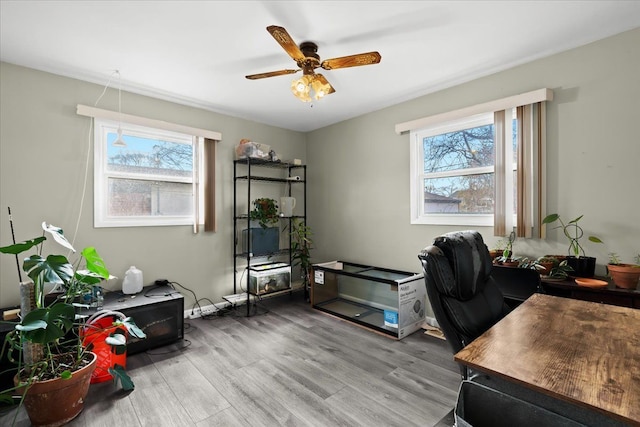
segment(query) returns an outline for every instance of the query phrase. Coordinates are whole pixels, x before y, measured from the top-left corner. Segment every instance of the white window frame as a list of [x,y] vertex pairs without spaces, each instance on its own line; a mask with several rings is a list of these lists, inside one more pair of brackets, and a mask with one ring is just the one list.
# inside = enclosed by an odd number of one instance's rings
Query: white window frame
[[[96,118],[94,124],[94,224],[95,228],[112,227],[161,226],[193,225],[197,214],[202,209],[198,200],[203,200],[203,195],[194,196],[203,191],[198,184],[202,169],[198,162],[202,157],[199,153],[201,145],[197,143],[196,137],[186,134],[167,130]],[[120,172],[107,170],[107,134],[116,132],[119,126],[124,134],[132,135],[174,142],[188,144],[192,147],[193,159],[193,173],[191,177],[181,177]],[[153,180],[167,182],[190,183],[194,189],[192,193],[194,211],[191,215],[177,216],[108,216],[108,182],[110,178],[145,180]],[[197,216],[202,219],[202,214]]]
[[[478,226],[494,226],[494,214],[437,214],[431,213],[427,215],[424,211],[424,178],[431,178],[461,176],[488,173],[495,173],[495,166],[490,166],[431,173],[424,173],[424,155],[423,138],[494,123],[494,112],[486,112],[431,125],[422,129],[412,130],[410,134],[410,192],[411,224],[441,225]],[[506,144],[510,153],[508,158],[512,158],[511,154],[512,149],[510,144]]]

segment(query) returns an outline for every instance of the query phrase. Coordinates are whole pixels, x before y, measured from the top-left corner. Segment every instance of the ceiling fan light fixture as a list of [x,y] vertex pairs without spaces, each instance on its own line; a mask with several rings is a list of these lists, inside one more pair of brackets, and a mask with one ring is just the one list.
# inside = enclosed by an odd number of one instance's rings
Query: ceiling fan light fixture
[[311,102],[310,90],[311,76],[303,75],[301,78],[293,81],[291,87],[292,93],[299,99],[304,102]]
[[313,90],[315,99],[318,100],[322,99],[325,96],[333,92],[331,90],[331,85],[321,79],[320,75],[314,76],[315,77],[311,83],[311,87]]

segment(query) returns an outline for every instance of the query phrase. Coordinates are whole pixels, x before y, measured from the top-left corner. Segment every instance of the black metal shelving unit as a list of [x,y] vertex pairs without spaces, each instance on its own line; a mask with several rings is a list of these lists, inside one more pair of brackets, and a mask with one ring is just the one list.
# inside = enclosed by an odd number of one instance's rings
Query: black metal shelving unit
[[[246,280],[246,292],[247,316],[250,315],[251,296],[258,297],[250,292],[250,274],[248,270],[252,263],[251,238],[247,238],[246,251],[242,251],[242,243],[239,234],[240,226],[244,223],[247,229],[251,229],[250,211],[253,198],[251,188],[253,182],[258,182],[278,184],[285,184],[288,196],[292,196],[292,186],[302,186],[302,215],[280,218],[280,228],[286,220],[290,231],[293,219],[301,219],[306,226],[307,201],[306,178],[306,165],[296,165],[288,163],[251,158],[234,160],[234,189],[233,193],[234,209],[233,223],[234,243],[234,295],[237,291],[238,275],[238,260],[244,260],[247,269]],[[246,182],[246,212],[238,212],[239,191],[238,182]],[[291,242],[291,236],[289,233],[289,248],[280,249],[276,252],[259,256],[260,258],[278,256],[284,257],[288,255],[288,264],[292,265]],[[282,177],[277,177],[254,174],[254,169],[258,171],[265,168],[278,169],[287,174]],[[304,290],[306,301],[308,298],[308,290],[305,285]],[[294,291],[290,289],[286,291],[274,292],[274,294]],[[299,180],[288,179],[299,175]]]

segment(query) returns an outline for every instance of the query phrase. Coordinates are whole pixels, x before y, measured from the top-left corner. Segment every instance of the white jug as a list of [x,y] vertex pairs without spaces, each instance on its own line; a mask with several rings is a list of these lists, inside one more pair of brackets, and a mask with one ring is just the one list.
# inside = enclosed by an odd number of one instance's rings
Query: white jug
[[123,281],[122,290],[124,294],[135,294],[140,292],[143,288],[143,275],[142,271],[138,269],[134,266],[131,266],[126,272]]
[[296,203],[296,199],[293,197],[281,197],[280,200],[280,215],[284,217],[289,217],[293,216],[293,210],[295,207]]

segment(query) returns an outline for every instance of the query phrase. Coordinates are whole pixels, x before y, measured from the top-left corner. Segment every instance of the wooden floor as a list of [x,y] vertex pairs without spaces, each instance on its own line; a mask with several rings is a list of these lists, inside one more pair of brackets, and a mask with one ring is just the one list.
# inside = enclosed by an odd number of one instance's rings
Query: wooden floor
[[[209,319],[185,320],[184,349],[174,344],[127,357],[128,370],[137,387],[132,393],[125,394],[110,382],[91,385],[83,413],[68,425],[93,427],[172,426],[434,426],[453,409],[460,380],[459,371],[445,342],[419,331],[399,341],[363,329],[310,308],[299,292],[292,297],[271,298],[260,303],[257,314],[247,318],[245,305],[238,312]],[[17,427],[31,425],[22,409],[18,415]],[[10,425],[14,411],[0,418],[0,425]]]

